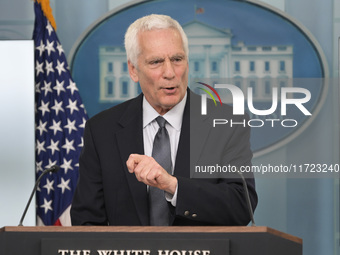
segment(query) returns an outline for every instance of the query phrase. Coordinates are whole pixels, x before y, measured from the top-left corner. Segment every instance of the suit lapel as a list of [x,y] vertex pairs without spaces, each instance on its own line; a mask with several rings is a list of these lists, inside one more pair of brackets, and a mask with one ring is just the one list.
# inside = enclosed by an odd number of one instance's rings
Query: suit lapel
[[211,129],[207,116],[202,116],[200,113],[200,101],[199,97],[188,89],[188,96],[186,104],[184,111],[181,132],[176,159],[174,175],[185,177],[187,178],[191,177],[190,172],[191,168],[196,164],[204,147],[204,145]]
[[146,185],[140,182],[136,179],[135,175],[129,173],[125,164],[130,154],[133,153],[144,154],[143,138],[142,123],[142,95],[131,101],[131,102],[119,122],[122,127],[120,131],[116,133],[116,137],[120,153],[121,159],[123,163],[126,176],[132,197],[134,201],[138,215],[140,219],[142,225],[149,225],[148,208],[148,203],[147,190]]
[[175,163],[174,174],[176,176],[189,177],[188,172],[189,167],[190,143],[190,93],[189,89],[188,92],[186,104],[184,110],[182,124],[180,137],[177,152]]

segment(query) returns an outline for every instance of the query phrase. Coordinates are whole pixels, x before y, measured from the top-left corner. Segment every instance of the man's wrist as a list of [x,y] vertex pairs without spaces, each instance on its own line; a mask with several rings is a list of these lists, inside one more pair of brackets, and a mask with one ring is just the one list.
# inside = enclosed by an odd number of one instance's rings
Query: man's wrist
[[176,191],[178,182],[176,177],[172,176],[171,175],[171,180],[169,185],[168,188],[165,189],[165,192],[169,193],[170,195],[174,195]]
[[172,206],[176,207],[177,203],[177,199],[178,185],[176,187],[175,193],[173,195],[167,192],[165,192],[165,196],[166,200],[172,204]]

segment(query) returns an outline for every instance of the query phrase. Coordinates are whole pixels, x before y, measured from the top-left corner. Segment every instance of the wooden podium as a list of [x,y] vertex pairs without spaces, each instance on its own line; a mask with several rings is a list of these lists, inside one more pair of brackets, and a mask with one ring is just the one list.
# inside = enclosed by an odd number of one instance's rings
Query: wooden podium
[[281,255],[285,254],[294,255],[302,255],[302,239],[267,227],[123,227],[106,227],[83,226],[79,227],[4,227],[0,229],[0,255],[41,255],[51,255],[55,254],[66,255],[147,255],[217,255]]

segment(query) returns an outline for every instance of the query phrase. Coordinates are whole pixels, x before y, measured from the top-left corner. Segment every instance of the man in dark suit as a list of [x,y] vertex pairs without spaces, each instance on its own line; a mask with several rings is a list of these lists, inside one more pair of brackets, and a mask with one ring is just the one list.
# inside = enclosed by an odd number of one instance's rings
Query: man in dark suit
[[[166,225],[246,225],[250,220],[242,184],[240,178],[222,178],[194,179],[190,178],[190,105],[195,102],[199,102],[199,98],[188,89],[188,43],[187,38],[178,22],[165,15],[150,15],[137,20],[128,29],[125,36],[125,46],[127,54],[130,77],[135,82],[139,82],[143,93],[135,98],[105,111],[87,121],[84,136],[84,145],[79,163],[80,175],[71,210],[72,225],[150,225],[150,201],[149,194],[154,187],[162,191],[162,198],[166,203],[168,218]],[[204,132],[204,139],[200,139],[203,154],[208,155],[206,143],[213,142],[218,151],[213,152],[213,158],[219,161],[214,164],[228,164],[238,167],[251,164],[252,153],[249,142],[249,127],[231,126],[223,137],[215,135],[211,132]],[[171,165],[165,169],[152,156],[154,139],[160,124],[155,119],[161,115],[166,121],[165,127],[170,141],[170,151]],[[254,210],[257,203],[254,178],[247,178],[247,184]],[[224,107],[226,116],[232,117],[231,107]]]

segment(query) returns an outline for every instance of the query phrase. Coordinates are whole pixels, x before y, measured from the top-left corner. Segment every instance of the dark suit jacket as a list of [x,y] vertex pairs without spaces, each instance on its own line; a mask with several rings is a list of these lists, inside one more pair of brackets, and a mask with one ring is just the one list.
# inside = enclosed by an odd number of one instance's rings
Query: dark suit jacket
[[[136,98],[120,104],[97,115],[87,121],[84,136],[84,146],[80,158],[79,179],[71,210],[72,225],[149,225],[147,186],[137,180],[134,174],[129,173],[126,166],[126,161],[131,153],[144,154],[142,123],[142,94]],[[199,100],[197,95],[195,95],[188,90],[188,97],[184,112],[183,121],[176,159],[174,173],[178,180],[178,189],[177,204],[175,208],[169,203],[171,214],[170,225],[246,225],[250,220],[244,195],[244,190],[240,179],[190,179],[190,159],[190,110],[189,104],[190,100]],[[203,150],[205,141],[211,141],[222,145],[223,150],[219,152],[222,164],[250,165],[252,156],[249,143],[249,128],[243,128],[236,126],[230,129],[225,137],[214,137],[213,132],[204,131],[201,144]],[[257,203],[254,179],[250,178],[247,182],[253,207],[254,210]],[[227,116],[232,116],[231,109],[227,108]]]

